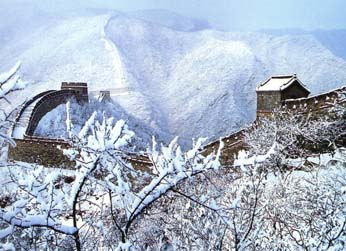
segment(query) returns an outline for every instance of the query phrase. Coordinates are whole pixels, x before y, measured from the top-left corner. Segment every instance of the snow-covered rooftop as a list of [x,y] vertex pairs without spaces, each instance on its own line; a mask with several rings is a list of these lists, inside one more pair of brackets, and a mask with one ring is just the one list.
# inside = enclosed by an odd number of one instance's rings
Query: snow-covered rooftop
[[306,89],[306,88],[297,77],[296,74],[291,75],[273,76],[272,76],[265,81],[256,88],[256,91],[280,91],[285,89],[290,86],[290,85],[296,81],[298,81],[299,84]]

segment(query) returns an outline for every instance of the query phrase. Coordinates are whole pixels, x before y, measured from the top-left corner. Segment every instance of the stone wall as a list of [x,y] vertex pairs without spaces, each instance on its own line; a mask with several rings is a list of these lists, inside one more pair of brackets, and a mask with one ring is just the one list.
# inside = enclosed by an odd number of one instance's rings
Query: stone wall
[[[27,135],[25,139],[15,139],[17,146],[15,147],[9,147],[8,156],[8,160],[13,160],[25,162],[35,164],[42,165],[46,167],[50,167],[72,169],[75,167],[75,162],[69,160],[67,156],[64,155],[62,149],[66,149],[70,147],[69,143],[63,140],[50,139],[39,137],[33,136],[33,137]],[[143,155],[132,154],[128,154],[124,153],[123,159],[132,164],[134,168],[144,171],[148,171],[150,166],[151,166],[151,162],[147,156]]]
[[[58,146],[64,149],[69,147],[67,141],[35,137],[27,136],[24,140],[20,140],[16,139],[17,147],[9,149],[9,159],[31,163],[34,163],[49,167],[54,167],[73,168],[76,164],[66,158],[58,148]],[[330,109],[338,105],[346,106],[346,87],[345,87],[320,95],[314,97],[289,100],[285,101],[279,104],[286,108],[291,113],[298,113],[310,115],[318,117],[325,116],[331,116]],[[244,142],[243,129],[221,139],[225,146],[224,146],[221,157],[221,162],[224,166],[228,167],[233,165],[234,158],[240,150],[246,149],[246,145]],[[135,154],[124,154],[124,158],[136,168],[142,170],[148,170],[151,165],[151,162],[147,156],[143,155],[140,156]],[[219,146],[219,141],[216,141],[204,146],[203,154],[206,155],[214,151],[216,152]],[[346,144],[345,139],[341,142],[344,146]],[[276,102],[276,96],[274,100]]]
[[342,87],[342,88],[334,90],[330,92],[311,97],[296,99],[287,100],[283,101],[282,105],[284,109],[288,110],[294,113],[307,113],[319,115],[329,113],[330,108],[340,105],[342,106],[346,106],[346,87]]
[[[237,155],[240,150],[242,150],[246,149],[246,146],[244,142],[244,131],[246,130],[241,130],[227,136],[221,139],[224,145],[224,146],[221,153],[221,164],[225,167],[229,167],[233,166],[234,158],[238,156]],[[205,156],[218,151],[220,145],[220,141],[219,140],[211,143],[205,146],[204,145],[203,154]]]
[[281,102],[281,93],[276,91],[266,91],[264,92],[257,92],[257,112],[264,112],[273,111],[274,108],[278,108],[280,106]]
[[75,163],[69,160],[58,147],[65,149],[69,147],[69,144],[63,141],[44,139],[15,139],[17,146],[14,148],[9,146],[8,157],[9,160],[13,160],[42,165],[48,167],[66,168],[69,169],[74,167]]
[[77,98],[84,102],[88,102],[88,87],[87,83],[79,82],[62,82],[61,86],[61,90],[73,90]]
[[[333,110],[339,106],[346,107],[346,87],[342,87],[342,88],[334,90],[330,92],[315,96],[306,98],[287,100],[280,102],[278,107],[282,107],[286,110],[288,115],[293,114],[300,114],[304,116],[310,116],[310,119],[319,118],[333,119]],[[244,133],[246,129],[243,129],[221,139],[225,145],[221,155],[221,163],[226,166],[232,166],[234,159],[240,150],[246,150],[247,147],[244,141]],[[214,141],[204,147],[204,156],[214,151],[216,152],[219,146],[219,141]],[[270,102],[266,105],[274,105],[278,97],[269,97],[272,95],[266,95],[260,102],[265,102],[268,97]],[[346,146],[346,138],[341,138],[336,141],[338,146]],[[259,111],[260,117],[273,115],[271,111],[264,111]],[[264,103],[260,108],[268,108]],[[345,129],[346,131],[346,125],[343,125]]]
[[33,135],[38,124],[41,119],[49,112],[58,106],[58,105],[66,103],[71,97],[75,97],[78,102],[85,102],[86,100],[81,96],[75,93],[75,90],[63,90],[59,91],[56,91],[49,93],[41,98],[42,99],[38,101],[33,110],[26,132],[27,135]]
[[[330,92],[310,97],[306,97],[295,99],[282,100],[275,93],[267,92],[258,93],[257,98],[257,119],[263,117],[270,116],[275,108],[281,109],[282,108],[290,112],[300,114],[306,113],[317,117],[329,113],[330,108],[334,107],[338,105],[346,106],[346,86],[341,88],[337,89]],[[302,91],[301,94],[305,94]]]

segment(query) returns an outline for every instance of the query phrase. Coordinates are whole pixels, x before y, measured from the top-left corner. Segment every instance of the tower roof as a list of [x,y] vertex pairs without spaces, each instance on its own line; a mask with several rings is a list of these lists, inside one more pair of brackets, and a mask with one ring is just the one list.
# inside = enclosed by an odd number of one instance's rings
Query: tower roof
[[297,77],[296,74],[292,74],[294,75],[288,75],[272,76],[258,86],[257,85],[256,91],[281,91],[287,88],[296,82],[308,92],[310,92],[304,85]]

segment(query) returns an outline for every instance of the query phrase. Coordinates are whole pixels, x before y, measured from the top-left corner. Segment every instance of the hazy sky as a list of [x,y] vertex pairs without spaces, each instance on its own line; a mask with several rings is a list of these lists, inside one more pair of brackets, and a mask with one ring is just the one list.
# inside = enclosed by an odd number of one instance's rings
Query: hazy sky
[[171,10],[188,16],[206,19],[215,27],[220,29],[237,30],[255,30],[269,28],[290,28],[313,29],[335,29],[346,28],[346,0],[33,0],[45,6],[65,6],[73,3],[74,7],[88,6],[89,7],[108,7],[124,11],[144,9],[153,9],[158,8]]

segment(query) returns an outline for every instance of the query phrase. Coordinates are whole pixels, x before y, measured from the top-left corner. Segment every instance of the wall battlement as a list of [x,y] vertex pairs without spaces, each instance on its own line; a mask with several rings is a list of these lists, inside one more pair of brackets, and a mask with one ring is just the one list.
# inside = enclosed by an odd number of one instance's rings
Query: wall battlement
[[68,90],[73,92],[78,102],[88,102],[89,97],[88,96],[88,87],[87,83],[79,82],[62,82],[61,87],[61,91]]

